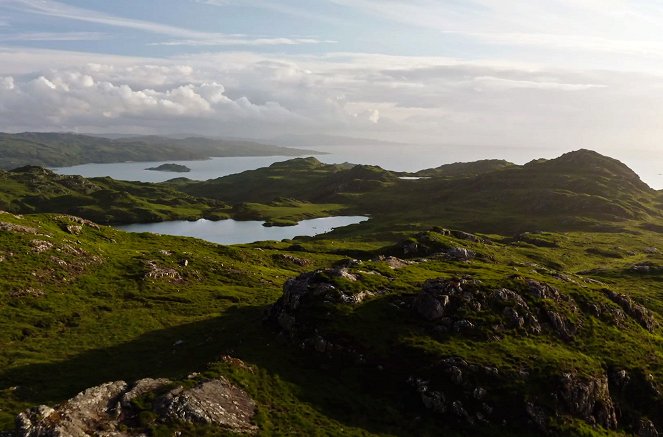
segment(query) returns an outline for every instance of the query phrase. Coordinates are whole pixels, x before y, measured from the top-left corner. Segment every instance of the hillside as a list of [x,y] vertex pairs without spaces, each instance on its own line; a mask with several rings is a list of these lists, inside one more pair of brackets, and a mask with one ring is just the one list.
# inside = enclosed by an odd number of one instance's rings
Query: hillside
[[429,225],[449,225],[475,231],[509,233],[537,230],[562,230],[621,227],[628,221],[659,221],[662,217],[661,194],[648,187],[627,167],[618,161],[587,150],[578,150],[549,161],[537,161],[521,166],[498,161],[480,161],[476,163],[454,164],[446,170],[435,169],[418,173],[431,175],[420,180],[400,180],[398,174],[373,166],[357,166],[350,168],[323,164],[313,158],[291,160],[265,168],[203,182],[181,181],[165,185],[195,196],[207,196],[231,203],[244,201],[268,203],[280,198],[291,198],[312,202],[341,204],[350,212],[378,217],[391,228],[402,227],[402,223]]
[[[15,415],[31,406],[71,400],[46,420],[47,408],[21,416],[20,429],[72,429],[68,417],[82,417],[96,428],[159,435],[223,435],[226,423],[192,422],[162,416],[160,393],[148,393],[124,406],[119,420],[108,407],[92,417],[82,402],[90,395],[115,405],[101,384],[168,377],[167,387],[194,387],[228,380],[255,404],[247,422],[262,434],[429,435],[529,436],[542,433],[554,435],[638,435],[663,427],[663,358],[660,353],[663,306],[657,292],[663,270],[662,237],[656,233],[624,234],[578,233],[524,235],[514,240],[435,229],[382,245],[332,236],[297,241],[226,247],[187,238],[129,234],[63,215],[0,216],[1,277],[0,314],[0,427],[12,430]],[[97,386],[75,399],[77,392]]]
[[114,223],[155,222],[169,220],[201,218],[227,218],[228,205],[216,200],[195,198],[170,189],[153,184],[134,182],[117,181],[110,178],[99,178],[87,179],[80,176],[63,176],[39,167],[26,166],[6,172],[0,170],[0,210],[16,213],[55,212],[76,215],[102,224]]
[[294,156],[319,152],[263,144],[240,140],[219,140],[197,137],[179,139],[155,136],[144,136],[113,139],[68,133],[41,133],[28,132],[16,134],[0,133],[0,169],[7,170],[28,165],[47,167],[62,167],[90,163],[112,163],[132,161],[195,160],[207,159],[211,157],[249,156]]
[[446,164],[435,168],[422,170],[414,173],[415,176],[420,177],[426,177],[445,176],[452,177],[473,176],[507,168],[517,167],[517,166],[509,161],[493,159],[494,160],[481,160],[473,162],[459,162],[450,164]]
[[[660,216],[661,194],[649,188],[622,163],[583,149],[554,159],[473,174],[401,181],[400,175],[374,166],[328,165],[311,158],[290,160],[261,169],[202,183],[180,179],[160,185],[63,176],[33,166],[0,173],[0,208],[29,214],[0,213],[0,431],[16,431],[19,436],[94,434],[215,436],[242,433],[265,435],[448,436],[654,436],[663,431],[663,302],[659,293],[663,268],[663,221]],[[123,232],[66,214],[78,206],[86,218],[120,208],[127,218],[141,209],[177,216],[279,214],[281,218],[355,211],[372,215],[367,222],[313,238],[224,246],[189,238]]]

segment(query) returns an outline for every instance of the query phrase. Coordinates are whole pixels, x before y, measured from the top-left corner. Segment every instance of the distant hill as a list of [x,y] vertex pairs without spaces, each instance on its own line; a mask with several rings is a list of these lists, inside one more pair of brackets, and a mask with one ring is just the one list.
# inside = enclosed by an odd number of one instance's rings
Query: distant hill
[[226,218],[227,205],[222,202],[209,199],[198,199],[159,185],[146,183],[118,181],[108,178],[98,178],[88,179],[81,176],[63,176],[43,168],[32,166],[26,166],[9,171],[0,171],[0,211],[7,211],[15,213],[30,213],[37,212],[64,213],[80,216],[98,223],[120,223],[157,222],[167,220],[207,218],[215,219]]
[[365,146],[384,145],[403,146],[407,144],[403,143],[367,138],[361,138],[345,136],[331,135],[315,135],[293,134],[289,134],[271,138],[267,141],[271,143],[301,147],[332,146]]
[[415,173],[416,176],[421,177],[444,176],[454,177],[463,176],[473,176],[498,170],[516,167],[517,165],[505,160],[489,159],[491,160],[481,160],[473,162],[459,162],[450,164],[446,164],[435,168],[422,170]]
[[493,160],[453,164],[417,173],[428,178],[417,180],[400,180],[400,174],[372,166],[341,166],[324,164],[313,158],[299,159],[274,164],[269,167],[204,182],[178,181],[177,188],[191,195],[215,198],[229,203],[246,202],[270,203],[282,197],[317,203],[334,203],[346,205],[353,212],[386,218],[393,217],[394,223],[422,223],[452,225],[469,230],[504,233],[541,229],[555,230],[613,226],[628,220],[647,220],[652,217],[661,218],[663,210],[661,194],[647,186],[633,171],[619,161],[588,150],[578,150],[551,160],[539,160],[520,166],[504,161]]
[[200,137],[192,137],[180,139],[155,136],[128,137],[115,139],[69,133],[35,133],[30,132],[16,134],[0,133],[0,169],[10,169],[28,165],[48,167],[60,167],[91,163],[139,162],[169,160],[200,160],[212,157],[261,156],[296,156],[306,154],[319,154],[320,152],[263,144],[250,141],[212,139]]

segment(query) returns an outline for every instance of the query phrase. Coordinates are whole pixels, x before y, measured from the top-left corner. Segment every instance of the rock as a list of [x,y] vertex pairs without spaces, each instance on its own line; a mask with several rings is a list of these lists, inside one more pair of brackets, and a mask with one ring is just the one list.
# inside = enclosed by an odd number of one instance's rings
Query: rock
[[631,271],[639,273],[645,273],[650,274],[663,272],[663,266],[658,265],[651,262],[642,262],[632,266],[630,269]]
[[86,226],[90,227],[94,229],[100,230],[101,228],[99,225],[89,220],[80,217],[69,215],[59,215],[56,219],[73,222],[82,226]]
[[419,393],[421,401],[425,408],[436,412],[442,414],[446,413],[447,409],[447,404],[445,396],[442,392],[431,390],[428,382],[418,378],[410,377],[408,381],[416,390]]
[[543,283],[530,279],[525,282],[527,282],[530,292],[535,296],[540,299],[551,299],[557,301],[560,299],[560,295],[559,291],[555,288],[547,284]]
[[34,253],[41,253],[49,250],[53,248],[53,244],[47,241],[39,240],[31,240],[30,245]]
[[176,388],[155,401],[155,411],[162,417],[174,420],[198,424],[216,425],[237,433],[255,433],[259,429],[251,422],[255,414],[256,404],[247,393],[222,378],[203,382],[190,389]]
[[560,379],[559,397],[564,403],[566,408],[570,414],[583,420],[591,424],[595,423],[609,429],[616,429],[618,424],[615,409],[609,391],[608,379],[606,375],[602,375],[597,377],[582,377],[575,373],[564,373]]
[[0,222],[0,231],[10,232],[23,233],[35,235],[39,233],[36,228],[5,222]]
[[456,238],[470,241],[478,243],[482,243],[486,241],[485,240],[473,234],[457,230],[449,230],[448,233],[452,236]]
[[83,229],[82,226],[76,225],[67,225],[65,228],[65,230],[69,233],[73,235],[79,235],[81,234]]
[[41,406],[30,409],[18,415],[16,421],[18,437],[117,437],[138,435],[141,430],[130,429],[136,422],[136,418],[142,410],[133,401],[145,396],[156,397],[151,407],[158,422],[184,422],[217,426],[234,433],[257,433],[257,427],[251,422],[255,413],[255,402],[242,390],[222,378],[203,381],[193,388],[185,389],[181,385],[160,396],[159,392],[174,384],[169,379],[141,379],[130,386],[123,381],[111,382],[85,390],[68,401],[53,408]]
[[474,324],[468,320],[464,319],[457,321],[453,324],[453,330],[458,333],[469,331],[473,329],[474,328]]
[[574,325],[566,318],[559,314],[559,313],[548,308],[544,308],[543,312],[556,334],[563,339],[568,341],[572,339],[575,334],[576,329]]
[[16,421],[18,437],[53,437],[66,436],[79,437],[110,435],[117,435],[118,425],[114,411],[119,397],[127,390],[127,385],[123,380],[104,384],[85,390],[66,402],[54,408],[43,406],[36,407],[19,414]]
[[653,313],[643,306],[637,303],[627,296],[623,294],[616,293],[608,289],[602,289],[603,293],[611,300],[617,304],[631,317],[644,328],[650,332],[654,331],[658,325]]
[[460,247],[456,247],[446,251],[446,255],[450,258],[454,260],[463,261],[468,261],[475,258],[476,254],[472,251],[468,249]]
[[145,279],[163,279],[161,278],[169,279],[173,281],[181,281],[183,278],[177,270],[170,268],[165,267],[161,267],[154,261],[146,261],[145,264],[146,271],[144,275]]
[[154,379],[150,378],[146,378],[135,382],[130,389],[123,394],[120,399],[120,404],[123,409],[128,409],[132,408],[132,401],[151,392],[154,392],[173,383],[169,380],[164,378]]
[[349,272],[350,271],[346,268],[341,268],[337,269],[332,269],[328,272],[333,276],[339,277],[346,280],[353,282],[357,281],[358,280],[357,276]]
[[525,319],[519,315],[517,311],[511,307],[504,307],[503,315],[507,320],[508,325],[515,328],[520,329],[524,328],[525,324]]
[[441,319],[444,315],[445,307],[449,304],[450,300],[449,295],[437,294],[428,290],[424,290],[414,299],[413,306],[414,310],[424,319],[430,321]]
[[636,432],[638,437],[657,437],[660,435],[655,425],[652,421],[644,417],[640,419]]
[[31,287],[27,287],[29,288],[13,290],[7,295],[12,298],[33,297],[41,297],[45,295],[44,291]]
[[300,266],[305,266],[310,265],[311,261],[307,259],[301,258],[286,254],[275,254],[272,258],[277,261],[282,261]]
[[406,261],[392,256],[388,256],[379,260],[385,262],[390,268],[396,270],[407,266],[413,263],[410,261]]

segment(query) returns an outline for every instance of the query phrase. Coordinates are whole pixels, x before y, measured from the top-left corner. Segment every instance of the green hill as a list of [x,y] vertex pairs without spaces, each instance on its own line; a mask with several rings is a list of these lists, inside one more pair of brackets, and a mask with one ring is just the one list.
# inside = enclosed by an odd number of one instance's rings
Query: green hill
[[[76,418],[87,434],[114,432],[129,435],[229,435],[229,429],[206,420],[240,390],[243,405],[256,406],[244,418],[259,435],[454,436],[654,436],[663,430],[663,221],[660,216],[661,193],[650,189],[622,163],[582,149],[551,160],[469,174],[433,176],[420,180],[400,180],[398,174],[372,166],[327,165],[309,157],[203,183],[181,179],[160,185],[60,176],[34,166],[0,174],[0,210],[0,241],[0,432],[10,433],[18,427],[22,435],[51,435]],[[121,207],[126,214],[157,210],[169,202],[173,216],[187,211],[195,218],[216,205],[224,213],[280,214],[285,218],[312,211],[322,215],[353,211],[371,214],[370,221],[313,238],[226,247],[190,238],[126,233],[66,214],[82,203],[81,214],[89,217]],[[185,396],[213,382],[237,388],[198,402]],[[133,387],[134,398],[121,398],[103,391],[112,386]],[[130,382],[144,378],[169,378],[142,392]],[[163,407],[174,395],[181,415],[166,414]],[[90,398],[100,410],[85,413]]]
[[260,169],[204,182],[183,181],[169,185],[191,195],[211,197],[231,203],[244,201],[268,203],[280,198],[292,198],[309,202],[344,204],[347,211],[379,217],[393,228],[403,223],[429,225],[449,225],[475,231],[513,233],[542,229],[552,230],[602,228],[618,228],[628,221],[661,220],[661,194],[648,187],[627,167],[618,161],[587,150],[578,150],[549,161],[537,161],[521,166],[480,162],[475,166],[467,164],[454,173],[448,172],[418,180],[400,180],[397,174],[377,167],[367,166],[344,167],[323,164],[313,158],[291,160]]
[[444,176],[453,177],[472,176],[490,172],[507,168],[515,167],[517,165],[504,160],[491,159],[493,160],[481,160],[473,162],[459,162],[440,166],[436,168],[423,170],[413,173],[418,177],[429,177]]
[[80,176],[63,176],[39,167],[27,166],[6,172],[0,170],[0,210],[17,213],[54,212],[76,215],[100,223],[130,223],[199,218],[227,218],[228,205],[212,199],[199,199],[165,187],[146,183],[118,181],[108,178],[99,178],[87,179]]
[[0,169],[6,170],[28,165],[48,167],[62,167],[90,163],[104,163],[157,161],[170,160],[200,160],[212,157],[247,156],[295,156],[303,154],[318,153],[307,150],[289,148],[239,140],[220,140],[198,137],[178,139],[155,136],[144,136],[114,139],[68,133],[45,133],[28,132],[15,134],[0,133]]

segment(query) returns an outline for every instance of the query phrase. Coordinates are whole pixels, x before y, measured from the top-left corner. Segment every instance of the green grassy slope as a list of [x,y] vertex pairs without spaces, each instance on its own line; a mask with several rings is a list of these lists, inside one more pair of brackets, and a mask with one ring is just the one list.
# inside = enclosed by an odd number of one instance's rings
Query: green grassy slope
[[152,184],[133,182],[117,181],[110,178],[100,178],[88,179],[78,176],[62,176],[38,167],[24,167],[7,172],[0,171],[0,209],[17,213],[46,212],[57,212],[77,215],[101,223],[128,223],[161,221],[165,220],[207,218],[228,218],[226,211],[230,210],[229,206],[220,201],[196,198],[168,188]]
[[[641,416],[659,423],[660,389],[663,381],[661,270],[635,271],[637,265],[663,266],[663,255],[651,247],[663,247],[663,236],[646,231],[622,234],[578,233],[525,235],[516,240],[493,236],[472,242],[466,234],[435,231],[414,235],[408,240],[373,244],[330,236],[299,241],[227,247],[185,238],[126,233],[59,215],[14,216],[0,213],[0,324],[0,422],[5,430],[11,427],[14,414],[30,405],[62,401],[83,389],[109,380],[164,376],[177,379],[195,371],[226,375],[246,389],[258,402],[258,424],[265,434],[436,435],[440,433],[483,435],[531,435],[539,430],[523,411],[529,401],[549,414],[545,427],[559,434],[610,433],[601,427],[592,429],[579,413],[570,412],[553,396],[564,373],[578,374],[581,381],[603,378],[625,368],[635,384],[622,391],[610,384],[610,394],[623,413],[613,436],[634,431]],[[480,307],[457,304],[448,322],[423,319],[411,305],[427,280],[464,278],[484,294],[504,287],[522,294],[542,330],[510,326],[505,310],[486,299]],[[286,279],[321,268],[318,278],[346,296],[365,295],[360,304],[305,298],[295,312],[296,330],[286,332],[276,323],[264,323],[264,316],[281,295]],[[495,410],[471,425],[451,411],[428,411],[413,380],[427,381],[430,391],[443,392],[448,401],[459,400],[474,416],[481,404],[471,399],[476,388],[487,390],[483,401]],[[649,330],[603,290],[624,294],[648,311],[655,323]],[[528,294],[531,279],[557,289],[543,298]],[[464,247],[478,255],[467,262],[443,254],[453,247]],[[457,362],[466,378],[459,384],[450,379],[449,362]],[[564,334],[546,316],[548,310],[559,314],[570,335]],[[225,354],[242,359],[248,367],[237,367],[221,358]],[[459,320],[470,320],[474,328],[457,331],[454,327]],[[496,368],[499,376],[489,377],[474,368]],[[339,263],[350,253],[360,261]],[[630,398],[628,390],[642,391],[642,397]],[[404,262],[379,256],[400,255]],[[346,274],[334,276],[346,265]]]
[[[72,202],[49,203],[73,190],[97,208],[114,203],[94,201],[98,186],[135,196],[136,201],[171,196],[197,215],[196,202],[213,201],[181,194],[216,195],[236,214],[268,214],[289,218],[306,210],[318,214],[348,211],[371,213],[371,220],[315,238],[227,247],[193,239],[122,232],[62,214],[0,215],[0,430],[11,430],[14,414],[31,405],[63,401],[83,389],[110,380],[155,377],[183,378],[197,370],[208,376],[224,375],[245,389],[258,403],[256,421],[263,435],[573,435],[643,435],[651,425],[663,431],[663,224],[660,219],[661,193],[650,189],[621,163],[588,151],[578,151],[559,158],[481,174],[403,182],[393,173],[371,166],[328,166],[311,159],[300,159],[205,183],[135,184],[102,179],[63,178],[32,168],[5,176],[0,189],[7,206],[24,201],[34,212],[68,210]],[[221,432],[177,423],[144,423],[133,431],[159,435],[215,435]],[[488,232],[474,235],[433,226],[457,227]],[[43,201],[32,201],[34,189],[49,193]]]
[[386,228],[406,228],[418,223],[423,227],[440,224],[476,231],[510,233],[543,229],[554,230],[602,228],[622,229],[628,221],[661,221],[662,195],[642,182],[635,173],[618,161],[587,150],[579,150],[548,161],[536,161],[523,166],[500,165],[492,171],[479,172],[470,165],[456,171],[452,176],[443,174],[420,180],[400,180],[395,173],[372,166],[357,166],[350,168],[323,164],[313,158],[297,159],[275,164],[269,167],[204,182],[180,181],[164,184],[189,194],[212,197],[232,203],[243,201],[266,203],[285,197],[311,202],[343,204],[349,212],[377,216]]

